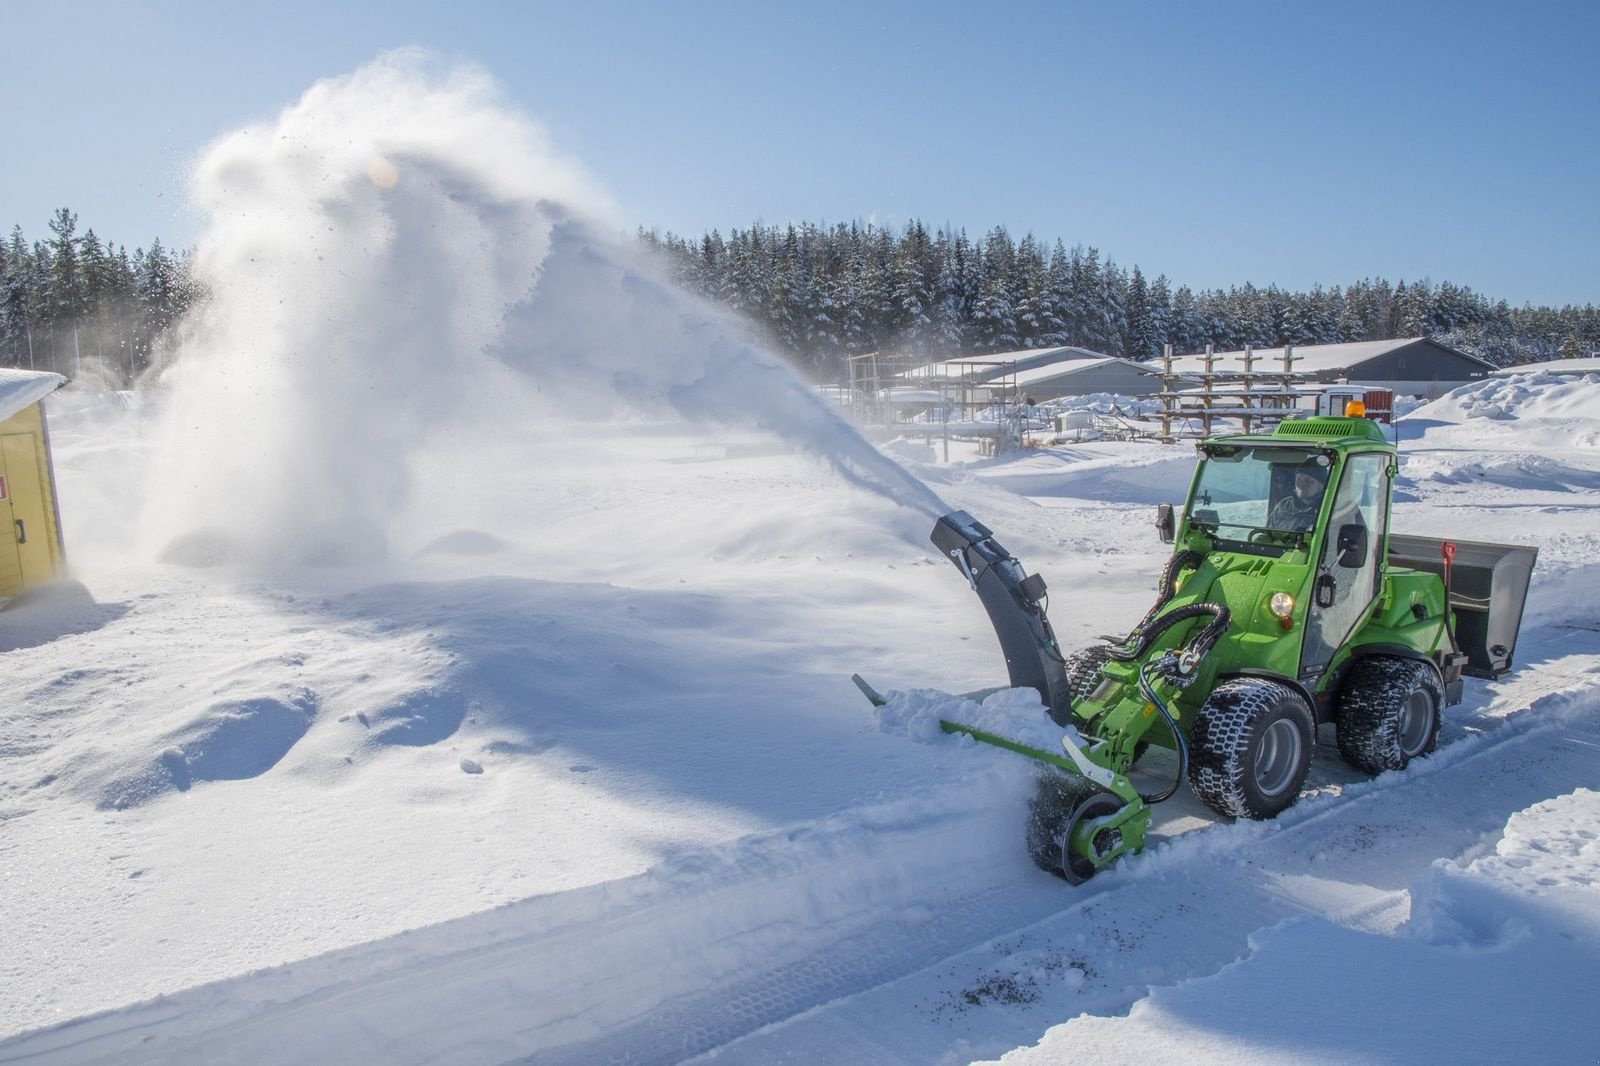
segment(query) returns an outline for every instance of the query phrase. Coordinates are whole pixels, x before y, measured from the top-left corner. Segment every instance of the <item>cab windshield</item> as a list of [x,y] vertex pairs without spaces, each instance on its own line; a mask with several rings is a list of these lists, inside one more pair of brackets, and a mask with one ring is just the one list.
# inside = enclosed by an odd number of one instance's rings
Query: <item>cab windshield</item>
[[1253,533],[1298,534],[1301,541],[1314,528],[1329,478],[1329,461],[1323,454],[1307,449],[1275,447],[1211,446],[1204,455],[1187,517],[1190,524],[1206,530],[1221,539],[1249,542]]

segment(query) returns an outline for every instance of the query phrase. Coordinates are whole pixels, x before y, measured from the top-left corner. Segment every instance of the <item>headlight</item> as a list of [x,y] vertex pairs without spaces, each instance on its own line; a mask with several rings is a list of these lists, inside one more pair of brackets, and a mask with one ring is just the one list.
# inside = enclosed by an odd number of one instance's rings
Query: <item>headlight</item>
[[1291,594],[1284,592],[1277,592],[1272,595],[1268,604],[1270,612],[1282,621],[1287,621],[1291,618],[1294,606],[1294,600]]

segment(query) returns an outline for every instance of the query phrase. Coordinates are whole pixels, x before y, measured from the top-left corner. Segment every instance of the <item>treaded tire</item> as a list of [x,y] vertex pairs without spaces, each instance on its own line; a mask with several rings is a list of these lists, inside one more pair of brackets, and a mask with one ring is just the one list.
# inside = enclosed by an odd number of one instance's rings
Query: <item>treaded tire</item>
[[1337,741],[1342,756],[1352,767],[1371,774],[1405,769],[1412,759],[1424,757],[1436,749],[1444,691],[1435,671],[1425,662],[1392,656],[1375,655],[1359,659],[1351,668],[1341,687],[1337,723]]
[[[1073,706],[1089,697],[1100,684],[1100,668],[1110,660],[1110,644],[1088,646],[1065,657],[1064,667],[1069,695]],[[1069,723],[1055,718],[1057,725],[1064,727]]]
[[1294,803],[1309,769],[1315,733],[1311,709],[1301,695],[1287,685],[1263,679],[1243,678],[1223,682],[1212,691],[1196,718],[1190,740],[1189,781],[1194,792],[1211,808],[1223,816],[1265,819],[1273,817]]

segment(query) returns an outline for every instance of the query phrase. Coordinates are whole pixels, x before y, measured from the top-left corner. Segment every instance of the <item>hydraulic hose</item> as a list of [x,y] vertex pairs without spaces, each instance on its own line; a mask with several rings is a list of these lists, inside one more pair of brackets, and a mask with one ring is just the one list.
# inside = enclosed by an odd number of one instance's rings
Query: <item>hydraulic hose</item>
[[1136,645],[1141,648],[1148,646],[1140,641],[1147,628],[1170,600],[1175,591],[1177,574],[1181,569],[1198,566],[1205,558],[1201,553],[1186,549],[1171,556],[1164,568],[1158,588],[1157,598],[1142,619],[1125,637],[1103,636],[1104,641],[1118,647]]
[[1191,657],[1195,661],[1207,654],[1218,639],[1226,632],[1231,620],[1231,611],[1223,605],[1211,603],[1199,603],[1172,613],[1177,614],[1181,611],[1191,611],[1195,614],[1210,613],[1214,616],[1212,622],[1205,626],[1197,636],[1190,640],[1183,654]]
[[1188,549],[1184,549],[1170,557],[1163,571],[1156,600],[1147,613],[1124,640],[1118,643],[1126,643],[1132,640],[1152,621],[1173,595],[1178,571],[1187,567],[1196,567],[1205,559],[1201,553]]
[[1108,656],[1116,661],[1127,662],[1137,659],[1145,653],[1155,638],[1177,624],[1205,614],[1213,615],[1213,619],[1190,644],[1186,654],[1193,658],[1204,655],[1227,628],[1231,615],[1227,607],[1213,603],[1195,603],[1174,609],[1147,626],[1142,627],[1130,637],[1130,642],[1108,649]]
[[[1171,784],[1158,795],[1140,797],[1152,805],[1171,797],[1181,786],[1187,774],[1189,757],[1186,739],[1164,701],[1155,690],[1150,674],[1161,670],[1180,687],[1192,680],[1194,669],[1227,629],[1231,619],[1231,612],[1223,604],[1199,603],[1177,608],[1148,627],[1141,637],[1138,649],[1127,653],[1126,661],[1136,658],[1146,650],[1153,639],[1173,625],[1203,615],[1211,614],[1212,620],[1180,651],[1172,651],[1150,660],[1138,670],[1139,691],[1158,711],[1172,734],[1178,756],[1177,771]],[[1112,656],[1119,659],[1118,651],[1112,651]]]
[[1139,671],[1139,686],[1142,693],[1158,710],[1170,730],[1175,742],[1178,759],[1177,771],[1171,784],[1159,794],[1148,796],[1141,793],[1140,798],[1148,804],[1159,803],[1171,797],[1181,786],[1187,774],[1188,752],[1186,739],[1171,715],[1165,703],[1156,692],[1147,674],[1157,666],[1157,661],[1150,661]]

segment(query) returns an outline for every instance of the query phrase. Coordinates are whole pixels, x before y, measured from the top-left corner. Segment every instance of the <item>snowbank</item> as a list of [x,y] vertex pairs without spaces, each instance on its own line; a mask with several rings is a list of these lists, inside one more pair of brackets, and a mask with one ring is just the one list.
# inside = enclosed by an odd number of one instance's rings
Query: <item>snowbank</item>
[[923,689],[888,693],[883,705],[874,710],[881,732],[903,735],[922,743],[945,742],[964,745],[976,744],[970,737],[947,735],[939,723],[946,721],[965,725],[1052,753],[1060,752],[1061,731],[1051,723],[1036,690],[1007,688],[990,693],[978,699]]
[[1409,418],[1456,423],[1472,420],[1533,419],[1547,418],[1600,420],[1600,374],[1588,374],[1575,378],[1539,372],[1485,379],[1456,389],[1437,400],[1411,411]]

